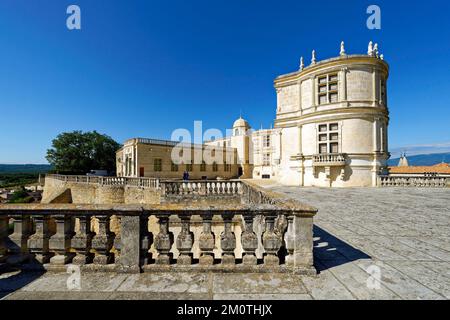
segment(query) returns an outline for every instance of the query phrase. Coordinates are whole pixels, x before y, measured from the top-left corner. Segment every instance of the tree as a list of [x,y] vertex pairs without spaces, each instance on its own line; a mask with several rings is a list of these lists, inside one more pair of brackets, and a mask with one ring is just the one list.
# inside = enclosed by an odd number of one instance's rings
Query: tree
[[59,134],[52,142],[52,148],[47,150],[47,154],[46,158],[58,173],[73,174],[85,174],[92,170],[106,170],[110,173],[115,171],[115,153],[121,146],[110,137],[99,133],[95,131],[91,132],[74,131]]

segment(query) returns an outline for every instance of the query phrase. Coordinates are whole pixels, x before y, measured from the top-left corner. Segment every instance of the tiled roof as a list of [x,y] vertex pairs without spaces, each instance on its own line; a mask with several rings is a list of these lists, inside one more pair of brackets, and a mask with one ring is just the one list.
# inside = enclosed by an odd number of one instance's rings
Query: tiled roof
[[433,173],[446,174],[450,174],[450,165],[446,163],[443,163],[432,166],[417,166],[395,167],[389,167],[389,172],[392,174],[412,174]]

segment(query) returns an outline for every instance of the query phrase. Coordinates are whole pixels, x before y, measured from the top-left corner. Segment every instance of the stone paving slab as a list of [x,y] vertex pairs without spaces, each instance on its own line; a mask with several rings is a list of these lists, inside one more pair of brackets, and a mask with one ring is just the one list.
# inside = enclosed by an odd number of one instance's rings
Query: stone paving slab
[[[450,299],[450,189],[378,188],[331,189],[286,187],[266,183],[265,186],[319,208],[319,212],[315,219],[314,236],[314,249],[315,265],[320,274],[315,277],[286,274],[222,274],[153,272],[129,275],[108,273],[84,273],[81,278],[82,291],[71,291],[67,289],[67,273],[25,273],[18,271],[0,274],[0,299],[194,299],[245,300],[274,299],[286,300],[323,299]],[[378,267],[381,275],[379,289],[371,289],[366,285],[373,277],[373,267]]]

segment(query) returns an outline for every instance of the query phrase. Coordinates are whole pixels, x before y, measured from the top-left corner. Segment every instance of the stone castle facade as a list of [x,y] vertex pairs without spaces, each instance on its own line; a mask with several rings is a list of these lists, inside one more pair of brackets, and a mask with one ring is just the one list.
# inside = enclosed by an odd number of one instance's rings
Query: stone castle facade
[[[370,43],[367,54],[347,55],[342,42],[340,56],[317,62],[314,50],[310,65],[306,67],[302,57],[298,71],[277,77],[274,82],[277,96],[277,105],[274,129],[252,131],[248,122],[241,118],[234,122],[231,137],[205,142],[205,146],[215,146],[219,148],[235,148],[237,155],[237,167],[233,166],[233,173],[242,178],[271,179],[282,184],[296,186],[341,187],[368,187],[377,185],[377,175],[386,172],[388,156],[388,131],[389,117],[387,93],[387,82],[390,68],[378,51],[378,45]],[[123,172],[123,168],[118,164],[118,172]]]

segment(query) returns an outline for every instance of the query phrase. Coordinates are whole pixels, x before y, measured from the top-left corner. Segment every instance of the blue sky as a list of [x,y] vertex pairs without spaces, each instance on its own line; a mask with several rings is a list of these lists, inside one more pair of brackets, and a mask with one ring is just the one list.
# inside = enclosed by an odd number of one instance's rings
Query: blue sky
[[[119,142],[136,136],[168,139],[175,128],[193,129],[193,120],[203,120],[203,128],[218,128],[225,131],[241,112],[254,128],[269,127],[275,117],[276,101],[273,80],[277,75],[297,70],[300,55],[309,63],[311,50],[315,49],[319,60],[338,55],[340,41],[344,39],[348,53],[366,53],[369,40],[377,41],[391,69],[388,91],[391,116],[389,138],[392,149],[410,145],[429,145],[450,142],[450,5],[448,1],[376,1],[348,0],[344,1],[226,0],[192,1],[106,0],[1,0],[0,8],[0,163],[45,163],[45,154],[53,138],[60,132],[76,130],[95,130],[110,135]],[[69,31],[66,27],[66,8],[71,4],[80,5],[82,17],[82,30]],[[382,30],[366,29],[366,8],[372,4],[380,5],[382,12]]]

